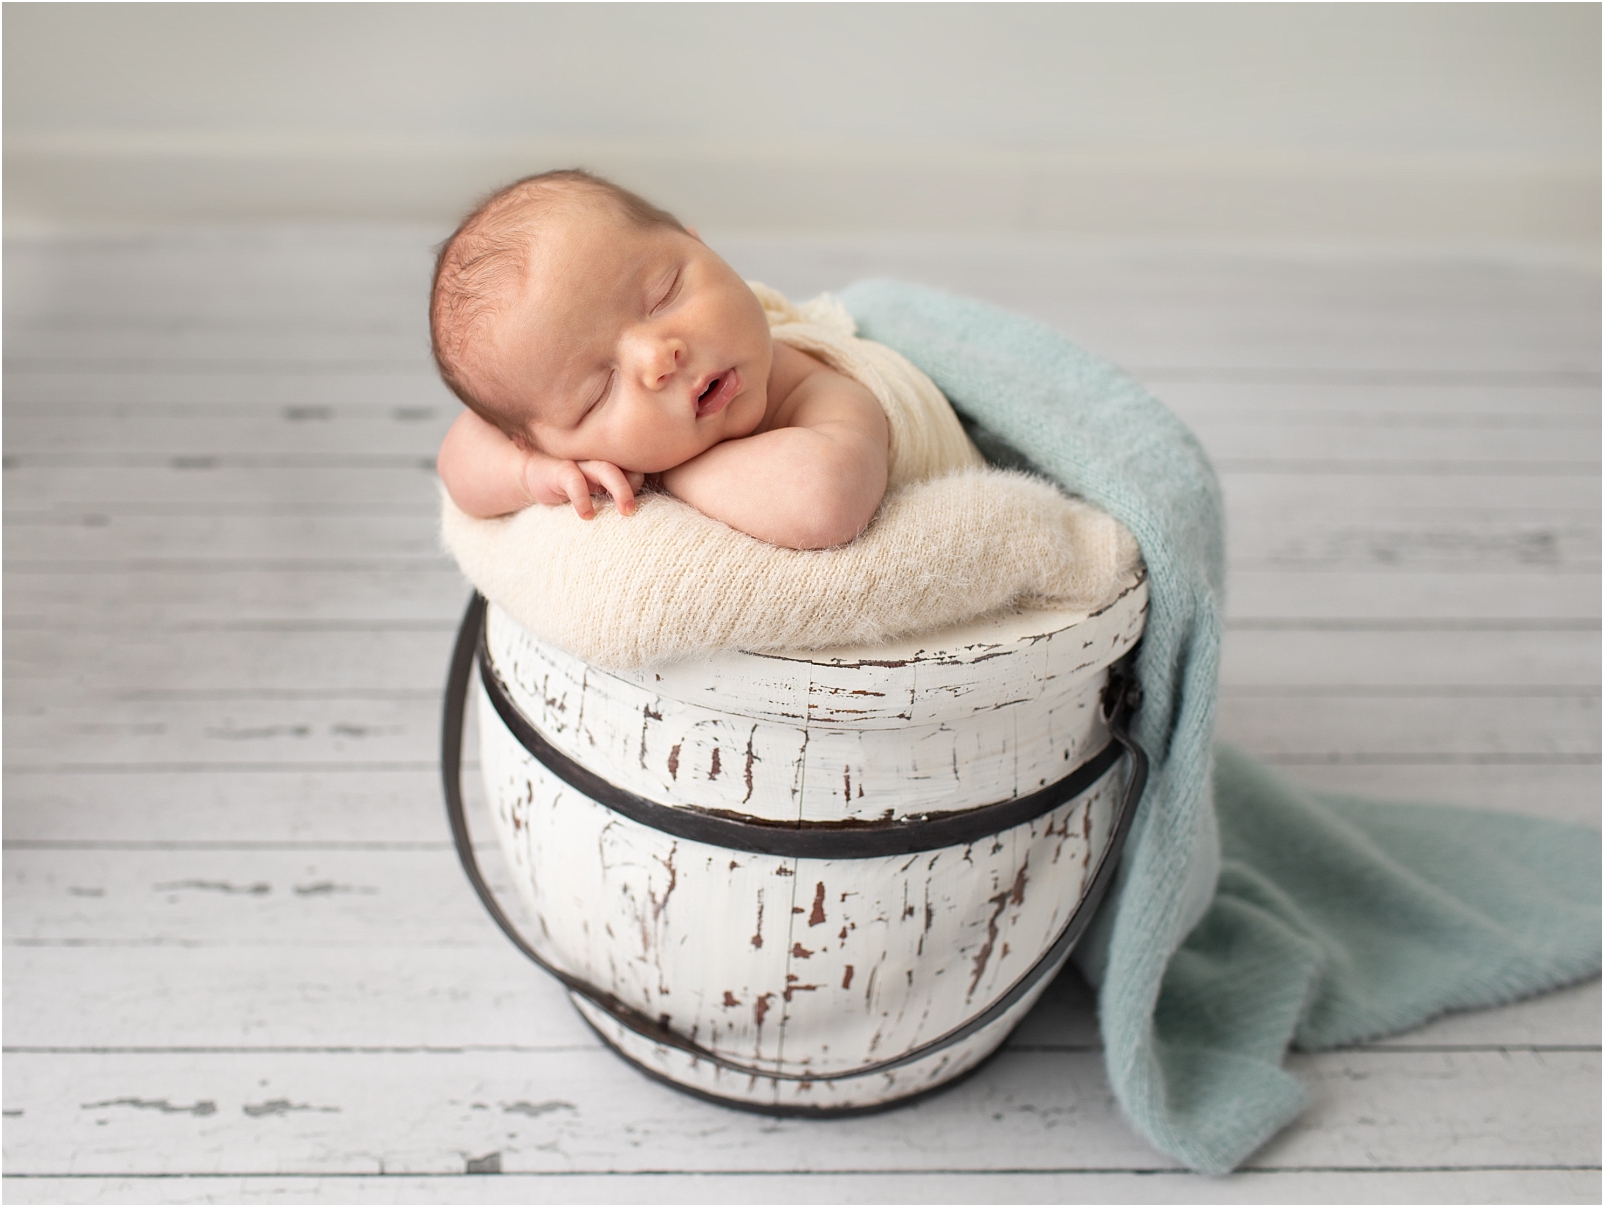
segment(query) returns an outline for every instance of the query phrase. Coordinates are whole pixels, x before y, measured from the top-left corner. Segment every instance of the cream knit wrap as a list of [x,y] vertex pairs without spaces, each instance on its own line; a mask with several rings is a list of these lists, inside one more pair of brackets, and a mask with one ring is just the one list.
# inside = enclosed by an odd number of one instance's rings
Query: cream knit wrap
[[581,521],[571,507],[534,506],[513,515],[484,520],[467,516],[441,491],[443,542],[476,588],[532,633],[604,668],[632,667],[708,649],[814,649],[869,644],[925,632],[1027,602],[1089,612],[1111,603],[1141,572],[1136,543],[1118,522],[1037,477],[987,468],[943,396],[926,375],[888,347],[856,338],[850,314],[826,294],[798,306],[754,282],[775,339],[811,355],[869,388],[885,409],[891,432],[888,492],[872,523],[856,540],[833,549],[801,551],[777,547],[740,533],[664,493],[643,496],[637,514],[626,518],[599,500],[595,520]]
[[752,281],[751,287],[762,304],[773,338],[810,355],[868,388],[884,408],[890,429],[889,488],[940,478],[960,470],[985,468],[984,459],[965,434],[951,406],[930,378],[899,354],[884,345],[855,338],[855,325],[849,313],[827,293],[798,305],[764,285]]

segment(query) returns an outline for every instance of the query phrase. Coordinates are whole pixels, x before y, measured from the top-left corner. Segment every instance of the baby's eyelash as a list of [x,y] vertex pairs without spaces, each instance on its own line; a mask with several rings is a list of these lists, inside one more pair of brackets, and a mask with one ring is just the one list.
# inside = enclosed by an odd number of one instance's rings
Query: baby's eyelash
[[666,291],[653,307],[653,313],[665,306],[677,293],[680,285],[681,275],[677,270]]
[[580,422],[604,402],[610,393],[614,375],[610,371],[600,391],[580,416]]

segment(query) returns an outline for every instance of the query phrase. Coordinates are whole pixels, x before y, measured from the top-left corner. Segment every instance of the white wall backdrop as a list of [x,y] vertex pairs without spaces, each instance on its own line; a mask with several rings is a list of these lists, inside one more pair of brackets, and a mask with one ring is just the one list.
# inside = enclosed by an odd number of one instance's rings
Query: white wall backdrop
[[118,221],[394,219],[447,222],[496,183],[548,167],[581,164],[608,173],[707,227],[775,231],[1044,231],[1097,235],[1597,241],[1599,220],[1600,10],[1597,4],[873,4],[8,4],[4,9],[5,218],[15,225]]

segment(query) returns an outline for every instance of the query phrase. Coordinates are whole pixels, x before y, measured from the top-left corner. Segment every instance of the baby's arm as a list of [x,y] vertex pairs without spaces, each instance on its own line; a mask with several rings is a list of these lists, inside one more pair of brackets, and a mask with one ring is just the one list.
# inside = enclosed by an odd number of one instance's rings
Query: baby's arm
[[642,474],[628,474],[606,461],[568,462],[516,445],[506,434],[471,411],[464,410],[447,433],[437,458],[437,471],[456,505],[472,516],[487,518],[521,510],[536,503],[553,505],[571,503],[582,519],[594,517],[591,490],[601,489],[613,497],[621,513],[630,514],[635,510],[634,491],[642,485]]
[[824,548],[849,542],[865,528],[884,497],[888,470],[889,429],[882,408],[866,388],[789,347],[775,343],[776,379],[790,378],[790,389],[777,410],[775,427],[755,435],[726,441],[662,475],[665,488],[689,504],[737,529],[777,545],[800,549]]

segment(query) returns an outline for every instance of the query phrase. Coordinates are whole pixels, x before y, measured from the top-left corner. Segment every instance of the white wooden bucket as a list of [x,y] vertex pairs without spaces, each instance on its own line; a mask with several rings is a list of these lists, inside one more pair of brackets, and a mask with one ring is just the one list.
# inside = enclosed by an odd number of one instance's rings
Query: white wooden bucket
[[[772,1113],[831,1113],[870,1109],[935,1088],[973,1068],[999,1045],[1062,965],[1110,878],[1146,764],[1122,730],[1140,695],[1116,667],[1141,637],[1146,587],[1139,581],[1098,614],[1026,611],[891,646],[793,654],[722,652],[641,671],[603,672],[540,640],[477,598],[464,622],[448,694],[444,773],[463,865],[508,937],[568,986],[580,1011],[608,1044],[648,1073],[701,1096]],[[477,677],[482,773],[502,850],[537,934],[521,937],[490,896],[474,863],[458,792],[462,706]]]

